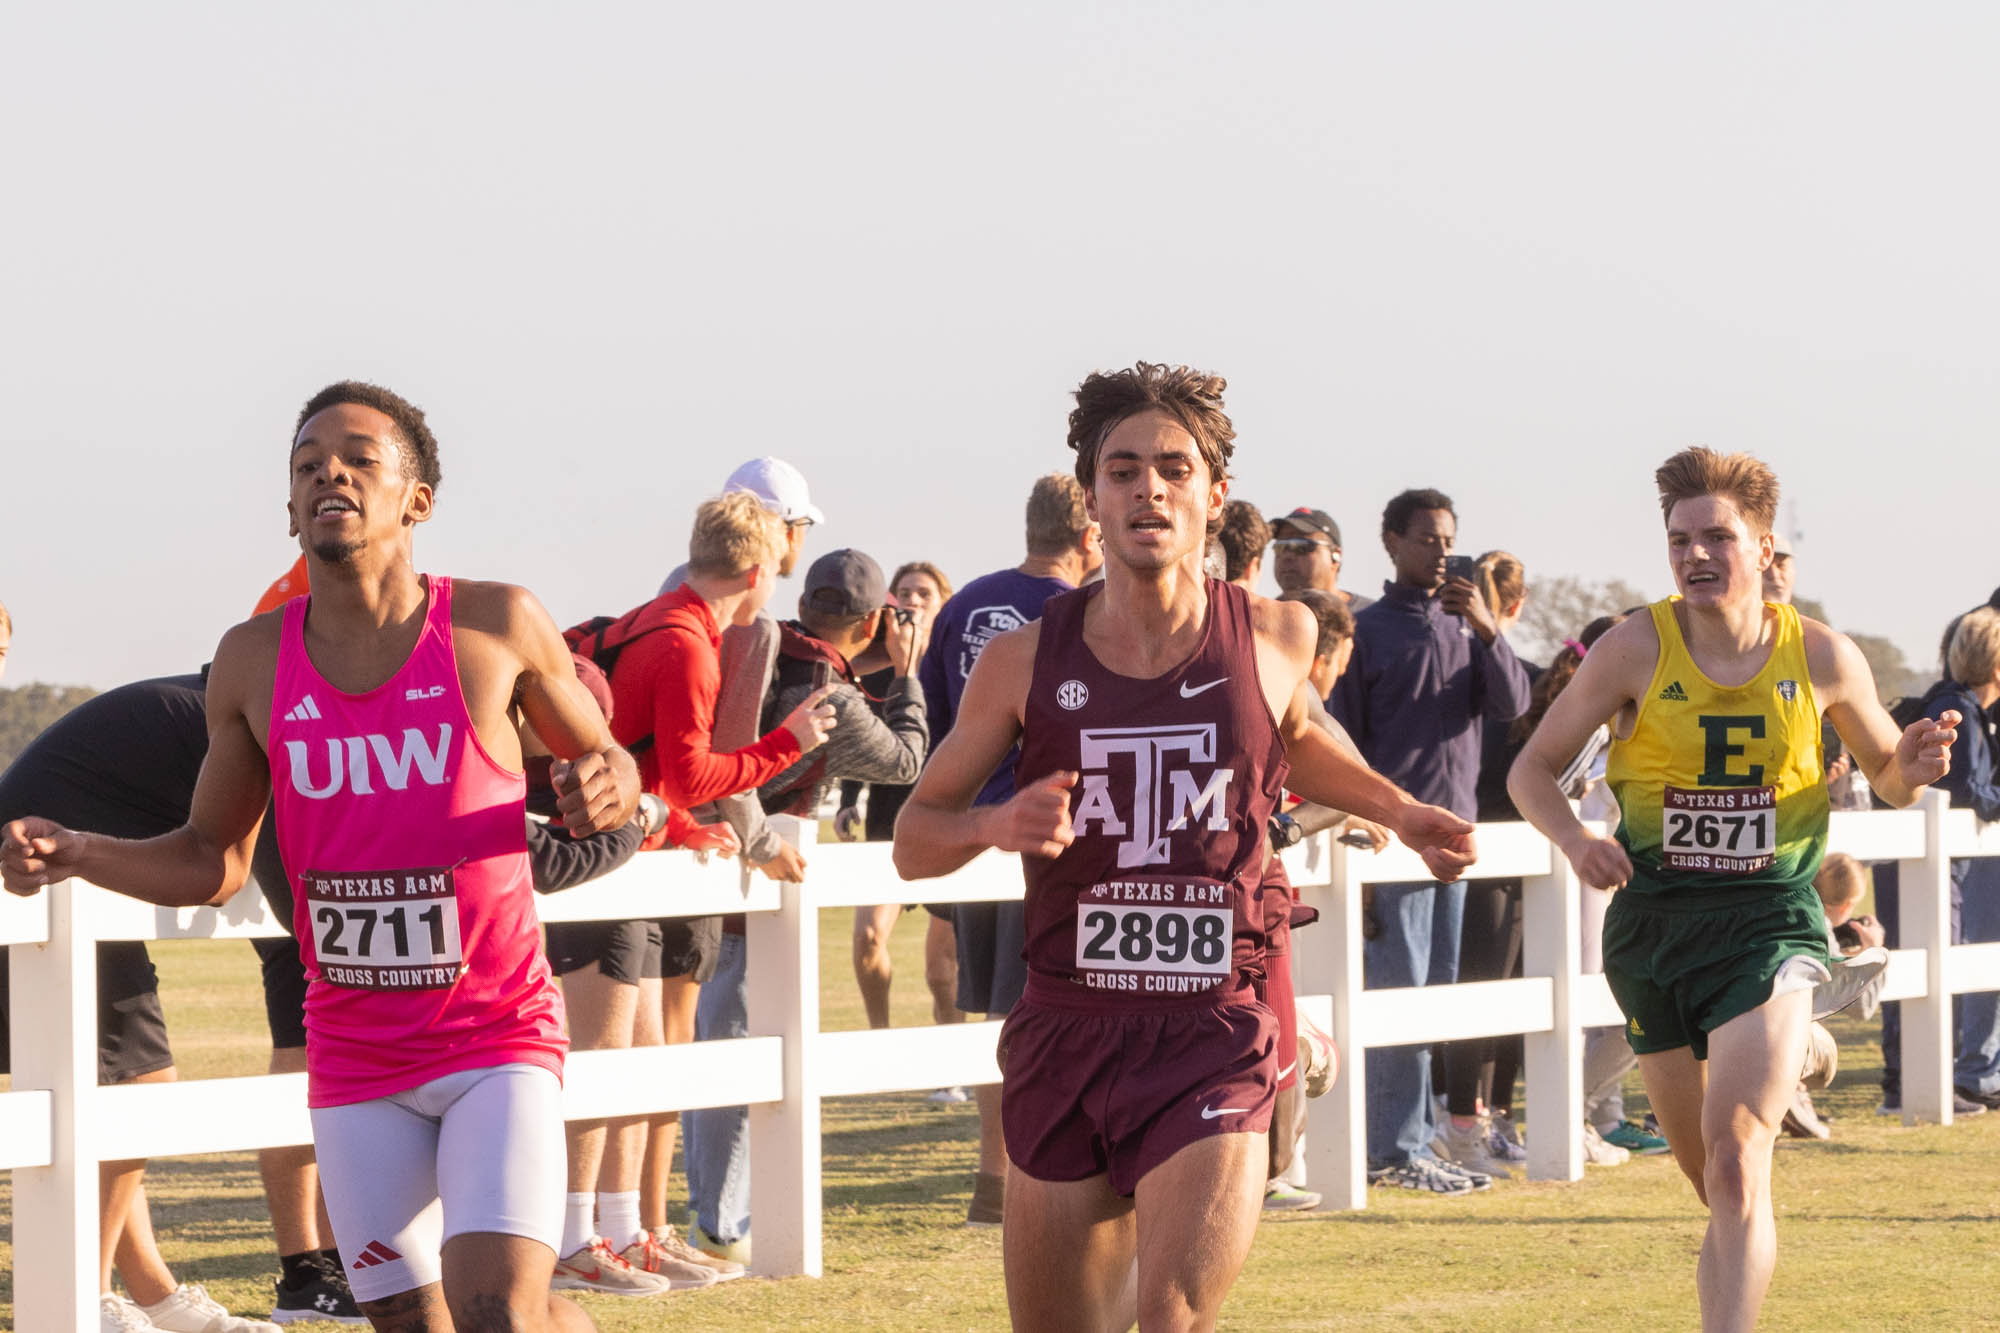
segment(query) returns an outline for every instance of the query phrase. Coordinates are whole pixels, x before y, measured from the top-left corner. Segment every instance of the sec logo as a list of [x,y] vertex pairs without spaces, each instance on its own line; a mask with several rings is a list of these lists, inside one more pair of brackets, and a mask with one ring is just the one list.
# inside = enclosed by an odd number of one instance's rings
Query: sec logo
[[1085,706],[1088,702],[1089,692],[1083,682],[1072,679],[1061,684],[1056,693],[1057,703],[1066,710],[1075,711]]

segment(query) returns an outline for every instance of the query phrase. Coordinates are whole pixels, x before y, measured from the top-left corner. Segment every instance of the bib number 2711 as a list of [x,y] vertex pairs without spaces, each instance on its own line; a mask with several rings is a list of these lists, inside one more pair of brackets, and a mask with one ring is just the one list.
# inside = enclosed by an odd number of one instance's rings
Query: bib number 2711
[[434,868],[348,876],[310,872],[302,877],[319,973],[324,981],[345,987],[379,990],[437,989],[454,983],[463,959],[457,905],[450,868]]

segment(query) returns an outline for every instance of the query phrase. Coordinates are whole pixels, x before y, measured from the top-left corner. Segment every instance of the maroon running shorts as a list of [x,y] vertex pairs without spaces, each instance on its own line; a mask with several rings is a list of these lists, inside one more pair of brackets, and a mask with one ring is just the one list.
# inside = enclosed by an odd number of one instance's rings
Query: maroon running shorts
[[1130,1197],[1145,1174],[1197,1140],[1224,1133],[1267,1134],[1276,1090],[1278,1023],[1270,1008],[1248,996],[1205,1007],[1118,1014],[1062,1008],[1035,999],[1031,993],[1009,1014],[1001,1038],[1003,1128],[1009,1159],[1025,1173],[1040,1180],[1069,1181],[1106,1173],[1115,1192]]
[[1294,1086],[1297,1081],[1298,1047],[1298,1030],[1295,994],[1288,952],[1266,953],[1265,961],[1267,980],[1266,995],[1269,1006],[1274,1011],[1277,1027],[1276,1048],[1277,1076],[1274,1089],[1281,1090]]

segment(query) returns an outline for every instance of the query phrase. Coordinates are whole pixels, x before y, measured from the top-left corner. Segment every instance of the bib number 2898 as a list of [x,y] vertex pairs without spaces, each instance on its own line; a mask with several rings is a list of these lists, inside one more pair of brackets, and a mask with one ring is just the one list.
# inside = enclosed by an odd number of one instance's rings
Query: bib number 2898
[[1227,911],[1170,907],[1099,907],[1084,905],[1079,924],[1079,965],[1220,974],[1230,955],[1231,920]]

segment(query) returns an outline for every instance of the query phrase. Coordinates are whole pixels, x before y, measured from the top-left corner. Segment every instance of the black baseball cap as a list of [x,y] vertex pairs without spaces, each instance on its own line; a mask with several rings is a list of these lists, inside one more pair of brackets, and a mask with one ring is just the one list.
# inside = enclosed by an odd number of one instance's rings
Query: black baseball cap
[[1338,525],[1325,511],[1307,507],[1298,507],[1286,514],[1271,520],[1270,525],[1274,537],[1281,536],[1280,529],[1288,525],[1304,532],[1318,533],[1327,537],[1335,550],[1342,550],[1342,541]]
[[806,574],[801,597],[802,605],[809,605],[814,611],[834,615],[860,615],[879,609],[885,604],[887,595],[886,581],[878,563],[865,553],[851,548],[840,548],[815,559]]

